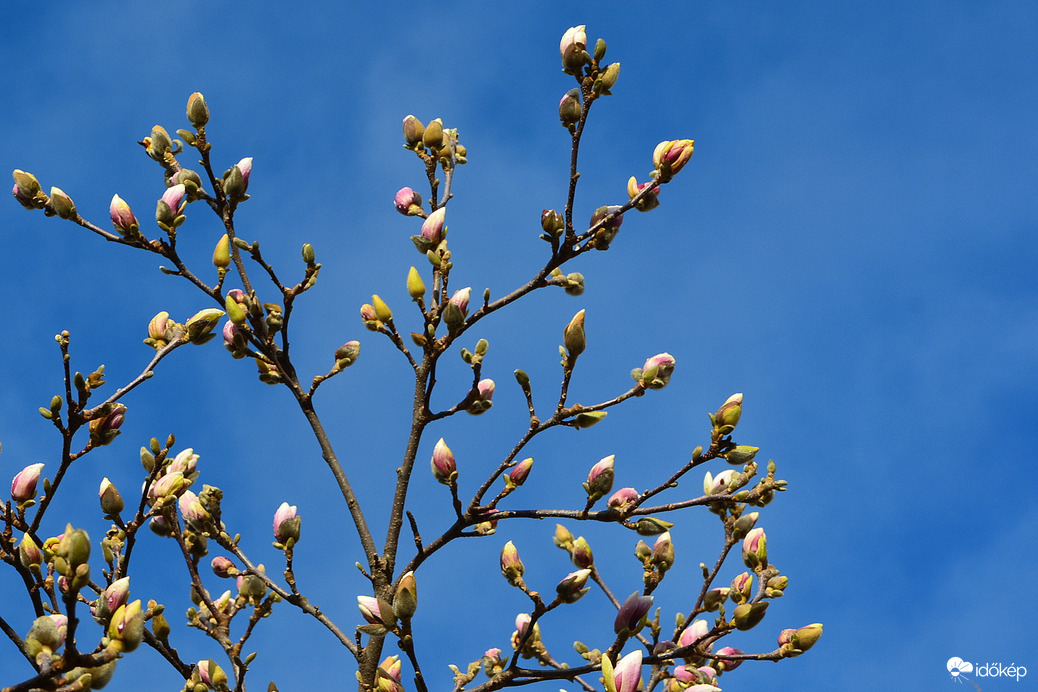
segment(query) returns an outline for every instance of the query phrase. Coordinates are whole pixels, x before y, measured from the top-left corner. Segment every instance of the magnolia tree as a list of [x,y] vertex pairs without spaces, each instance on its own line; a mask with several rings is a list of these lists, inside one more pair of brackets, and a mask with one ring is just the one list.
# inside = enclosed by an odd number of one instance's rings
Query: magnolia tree
[[[413,307],[395,312],[377,295],[360,308],[360,319],[379,338],[389,339],[414,374],[410,427],[402,460],[384,464],[398,474],[391,498],[359,497],[314,405],[319,388],[357,362],[362,344],[350,340],[334,351],[334,365],[325,373],[304,377],[288,353],[294,302],[316,285],[321,267],[310,244],[302,245],[303,276],[289,282],[234,225],[236,208],[247,201],[253,159],[245,158],[219,174],[206,128],[211,114],[202,93],[189,96],[186,128],[174,139],[159,125],[140,144],[161,169],[166,190],[156,204],[155,225],[141,223],[124,199],[112,197],[110,231],[82,216],[67,193],[53,186],[47,195],[33,174],[16,169],[13,196],[24,207],[67,220],[125,248],[160,255],[171,267],[162,270],[192,283],[210,305],[181,322],[160,311],[147,326],[146,343],[155,353],[139,375],[105,396],[103,367],[84,375],[70,367],[68,331],[56,337],[64,360],[64,390],[39,411],[62,440],[60,457],[26,466],[12,479],[10,498],[2,507],[1,560],[21,578],[24,594],[7,594],[4,605],[25,598],[36,615],[31,623],[0,619],[10,652],[25,658],[25,676],[4,690],[80,690],[101,688],[115,676],[120,658],[141,648],[152,649],[184,678],[184,691],[245,689],[250,665],[249,640],[262,619],[282,608],[299,609],[339,641],[362,690],[449,689],[483,692],[540,681],[611,691],[716,691],[743,662],[793,658],[810,648],[822,634],[820,623],[782,630],[773,651],[743,652],[728,635],[760,625],[772,600],[782,596],[788,580],[771,561],[758,511],[786,487],[772,462],[757,464],[758,448],[735,440],[744,396],[735,393],[710,416],[703,443],[646,489],[615,488],[613,455],[590,466],[580,502],[564,509],[521,509],[513,502],[535,467],[524,451],[534,438],[555,427],[591,428],[614,407],[669,384],[676,359],[660,352],[632,372],[633,385],[612,398],[590,405],[570,402],[569,383],[585,349],[584,310],[560,328],[561,383],[549,406],[536,406],[529,376],[520,369],[513,373],[528,405],[528,425],[505,456],[476,472],[478,483],[463,491],[446,431],[425,459],[418,452],[431,426],[460,413],[481,414],[492,406],[496,383],[481,373],[489,342],[479,338],[470,349],[459,346],[481,320],[542,288],[559,287],[572,296],[584,292],[584,276],[563,269],[574,257],[610,248],[628,211],[648,212],[658,205],[661,186],[671,183],[693,156],[693,140],[662,141],[652,154],[652,175],[643,182],[630,178],[626,201],[597,208],[586,226],[573,217],[579,146],[593,105],[615,86],[621,65],[605,63],[606,42],[588,43],[583,25],[566,30],[560,46],[563,71],[577,85],[560,100],[559,115],[572,140],[566,208],[544,211],[539,222],[546,259],[527,282],[498,299],[453,286],[446,218],[454,175],[467,156],[457,130],[406,116],[402,138],[429,180],[426,195],[405,186],[393,202],[418,232],[410,238],[421,257],[405,278]],[[336,622],[298,588],[292,556],[305,546],[298,507],[284,503],[273,514],[274,545],[283,555],[283,571],[268,574],[221,517],[224,490],[207,484],[198,454],[169,437],[141,447],[142,492],[122,493],[106,478],[99,478],[99,512],[111,526],[103,537],[89,536],[60,502],[63,480],[73,462],[117,440],[132,395],[175,350],[219,339],[232,359],[251,359],[262,382],[287,389],[312,431],[361,547],[357,564],[369,587],[356,597],[360,616]],[[419,613],[422,567],[463,536],[500,542],[500,574],[529,604],[516,618],[510,647],[455,653],[467,665],[451,666],[453,679],[443,677],[446,661],[426,661],[411,625]],[[677,564],[670,532],[675,515],[700,508],[717,516],[717,557],[691,561],[690,573],[702,582],[683,604],[657,603],[653,592]],[[563,657],[550,654],[540,626],[594,589],[616,609],[614,625]],[[146,601],[133,589],[135,544],[147,540],[165,541],[191,582],[190,603]],[[530,584],[508,529],[530,518],[557,520],[553,543],[568,554],[575,569],[551,584]],[[613,526],[624,553],[633,546],[645,586],[629,596],[615,595],[578,528],[587,521]],[[437,536],[422,536],[412,513],[408,489],[415,474],[428,471],[450,492],[452,524]],[[189,267],[178,250],[178,229],[202,210],[215,213],[225,231],[214,242],[212,267]],[[465,396],[445,409],[431,402],[438,364],[450,352],[458,353],[472,372]],[[224,656],[200,661],[181,659],[172,625],[186,611],[187,624],[215,642]],[[388,504],[391,514],[385,536],[373,534],[367,516]],[[677,484],[699,467],[708,467],[700,494]],[[723,566],[739,559],[746,569],[730,581],[718,579]],[[507,635],[488,631],[487,644]]]

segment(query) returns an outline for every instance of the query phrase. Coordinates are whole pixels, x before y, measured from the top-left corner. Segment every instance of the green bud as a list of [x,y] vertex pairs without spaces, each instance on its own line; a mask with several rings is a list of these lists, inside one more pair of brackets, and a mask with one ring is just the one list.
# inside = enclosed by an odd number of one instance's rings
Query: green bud
[[752,461],[760,448],[751,446],[739,445],[725,453],[725,457],[729,464],[741,465]]
[[408,292],[412,299],[416,301],[424,298],[426,291],[426,287],[419,273],[413,265],[409,270],[406,283]]
[[63,219],[70,219],[77,216],[75,205],[69,196],[60,189],[56,187],[52,187],[50,193],[51,201],[56,215]]
[[374,309],[377,319],[383,322],[388,322],[392,320],[392,311],[384,301],[377,295],[372,295],[372,306]]
[[733,613],[733,622],[738,630],[743,631],[751,629],[762,621],[765,615],[769,602],[765,601],[761,601],[753,604],[748,603],[744,603],[736,607]]
[[201,93],[195,91],[189,98],[187,105],[187,118],[189,122],[197,128],[200,128],[207,124],[209,117],[209,110]]
[[584,412],[577,414],[573,420],[575,427],[579,429],[589,428],[598,423],[607,416],[607,411],[597,411],[595,412]]
[[594,50],[594,58],[596,61],[600,61],[606,53],[607,46],[605,41],[601,38],[597,38]]
[[403,131],[405,142],[409,148],[413,148],[423,141],[425,129],[424,125],[414,115],[407,115],[403,121]]
[[428,148],[434,151],[439,150],[443,143],[444,131],[441,118],[436,118],[428,124],[425,129],[422,138],[424,145]]
[[219,269],[225,270],[230,266],[231,262],[230,243],[228,235],[224,234],[220,239],[216,245],[212,259],[214,265]]
[[315,260],[315,252],[313,246],[309,243],[305,243],[302,247],[302,258],[305,263],[309,265],[314,264]]

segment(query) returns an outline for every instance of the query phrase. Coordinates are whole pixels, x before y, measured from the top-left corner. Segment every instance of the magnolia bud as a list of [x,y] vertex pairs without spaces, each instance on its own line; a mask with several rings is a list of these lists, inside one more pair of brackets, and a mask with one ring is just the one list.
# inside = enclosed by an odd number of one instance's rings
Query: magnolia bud
[[425,130],[424,125],[414,115],[408,115],[403,120],[403,133],[405,141],[408,147],[413,148],[422,142]]
[[189,122],[197,128],[200,128],[207,124],[209,117],[209,110],[201,93],[195,91],[189,98],[187,105],[187,118]]

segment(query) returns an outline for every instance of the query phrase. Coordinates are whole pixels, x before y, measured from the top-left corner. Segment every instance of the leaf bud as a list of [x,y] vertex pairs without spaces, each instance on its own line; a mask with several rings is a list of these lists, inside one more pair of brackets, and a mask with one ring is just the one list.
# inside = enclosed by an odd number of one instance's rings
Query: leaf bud
[[315,252],[313,246],[309,243],[304,243],[301,249],[301,254],[304,262],[309,265],[313,265],[315,262]]
[[644,516],[639,518],[635,523],[626,525],[634,530],[640,535],[647,536],[659,535],[667,531],[675,525],[673,523],[653,517]]

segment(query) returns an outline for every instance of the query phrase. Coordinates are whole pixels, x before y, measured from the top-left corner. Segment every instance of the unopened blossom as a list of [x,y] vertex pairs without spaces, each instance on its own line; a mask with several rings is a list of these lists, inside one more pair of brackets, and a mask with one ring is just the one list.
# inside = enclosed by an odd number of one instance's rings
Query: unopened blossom
[[755,569],[759,565],[767,565],[766,535],[763,528],[757,527],[748,532],[746,536],[743,540],[742,551],[744,564],[751,569]]
[[632,487],[624,487],[613,493],[607,502],[607,506],[621,512],[638,500],[640,495],[636,489]]
[[106,477],[102,481],[99,488],[99,497],[101,508],[105,515],[114,515],[120,513],[124,508],[124,502],[116,486]]
[[676,175],[692,156],[694,149],[694,141],[689,139],[676,140],[660,142],[655,149],[653,155],[653,166],[659,171],[664,171],[666,166],[670,175]]
[[822,635],[824,626],[820,623],[814,623],[810,625],[794,629],[786,629],[781,632],[778,638],[778,643],[782,649],[793,652],[801,653],[811,648],[819,639]]
[[113,196],[110,205],[110,216],[114,226],[119,233],[124,236],[130,236],[135,234],[139,228],[139,223],[128,204],[117,194]]
[[630,633],[638,632],[641,620],[647,614],[653,603],[653,597],[649,595],[642,595],[638,592],[634,592],[621,604],[614,622],[614,631],[617,635],[626,630]]
[[523,485],[530,473],[533,463],[533,458],[526,458],[514,466],[506,477],[506,484],[510,487],[517,487]]
[[564,70],[568,72],[572,72],[579,69],[585,64],[584,53],[586,49],[587,38],[585,29],[587,25],[579,25],[566,30],[560,42],[560,56]]
[[193,448],[186,448],[176,455],[167,472],[180,472],[188,477],[196,471],[199,455],[193,452]]
[[180,511],[185,523],[196,528],[201,528],[211,519],[211,515],[202,505],[197,495],[192,490],[185,490],[178,501]]
[[590,470],[586,482],[583,486],[588,495],[588,501],[593,502],[598,500],[611,490],[615,474],[614,469],[615,455],[611,455],[602,459],[593,466]]
[[[722,658],[717,658],[714,663],[715,667],[720,671],[725,672],[731,671],[737,668],[743,662],[742,659],[730,660],[725,660]],[[744,652],[740,649],[730,646],[726,646],[719,649],[714,653],[719,657],[731,655],[742,655]]]
[[678,641],[678,647],[687,647],[706,636],[710,632],[710,627],[706,620],[698,619],[687,625],[680,635]]
[[211,567],[216,577],[225,578],[236,576],[238,571],[231,560],[224,556],[216,556],[211,562]]
[[522,577],[524,573],[524,565],[513,542],[509,540],[502,549],[500,556],[500,568],[502,574],[509,583],[514,586],[520,586],[523,582]]
[[143,637],[144,627],[144,613],[141,607],[141,603],[139,599],[131,603],[122,605],[113,613],[108,630],[108,636],[114,643],[118,643],[120,651],[131,652],[138,647]]
[[12,478],[11,493],[11,498],[16,503],[22,503],[35,498],[37,485],[44,463],[35,463],[24,468]]
[[587,581],[592,573],[591,569],[580,569],[569,574],[557,585],[556,590],[560,600],[566,603],[574,603],[589,591],[591,587],[586,587]]
[[715,476],[708,471],[704,477],[704,493],[708,495],[713,495],[724,494],[728,491],[728,487],[734,475],[739,472],[735,469],[727,469],[720,472]]
[[446,444],[443,438],[441,438],[435,445],[431,460],[431,466],[433,475],[436,480],[446,485],[452,485],[455,481],[457,477],[457,469],[454,455]]
[[405,215],[414,215],[415,207],[420,214],[422,201],[421,195],[409,187],[402,187],[396,194],[394,200],[394,205],[398,212]]
[[129,588],[130,582],[130,577],[124,577],[115,581],[105,589],[99,598],[104,601],[103,611],[106,615],[115,613],[119,607],[123,605],[127,602],[130,590]]
[[443,236],[446,207],[441,207],[428,215],[421,228],[421,236],[427,240],[432,245],[439,243]]
[[675,367],[675,358],[668,353],[662,353],[651,357],[645,361],[642,370],[642,376],[641,381],[647,388],[656,389],[662,389],[669,383]]
[[284,501],[275,513],[273,521],[273,532],[277,541],[281,543],[285,543],[290,539],[299,541],[301,517],[297,515],[297,506],[291,505]]
[[187,190],[183,184],[179,184],[168,188],[161,197],[161,201],[165,203],[173,213],[175,215],[179,214],[182,209],[183,201]]
[[741,417],[743,398],[743,393],[736,393],[729,397],[714,415],[717,426],[736,426]]
[[615,692],[635,692],[641,682],[641,670],[643,654],[639,648],[619,660],[612,671]]

